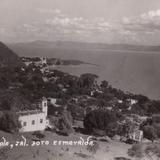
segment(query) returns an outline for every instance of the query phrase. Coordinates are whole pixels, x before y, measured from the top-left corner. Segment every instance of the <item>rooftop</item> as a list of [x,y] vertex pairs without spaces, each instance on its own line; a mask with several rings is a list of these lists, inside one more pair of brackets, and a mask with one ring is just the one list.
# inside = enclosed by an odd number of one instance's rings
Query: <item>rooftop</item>
[[16,113],[20,116],[31,115],[36,114],[43,113],[42,110],[28,110],[24,111],[20,111]]

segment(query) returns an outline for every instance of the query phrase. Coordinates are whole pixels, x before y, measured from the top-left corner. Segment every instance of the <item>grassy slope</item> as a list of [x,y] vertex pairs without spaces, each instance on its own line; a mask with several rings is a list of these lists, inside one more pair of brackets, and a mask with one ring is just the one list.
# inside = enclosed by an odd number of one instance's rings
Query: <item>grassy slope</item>
[[[109,142],[98,142],[100,147],[95,155],[87,151],[86,147],[74,146],[50,146],[30,147],[16,147],[13,149],[8,151],[7,156],[8,154],[8,160],[80,160],[84,159],[93,160],[112,160],[114,157],[119,156],[123,156],[127,157],[127,151],[129,147],[131,146],[120,142],[111,141]],[[50,141],[50,142],[54,140],[79,140],[79,137],[83,137],[86,140],[88,136],[79,134],[72,135],[68,137],[61,136],[54,133],[49,132],[45,132],[46,137],[45,138],[45,139]],[[0,132],[0,135],[3,136],[5,135],[6,139],[7,139],[11,141],[15,140],[19,140],[21,139],[21,135],[15,135],[7,134],[3,132]],[[34,137],[29,133],[25,133],[24,135],[27,139],[29,141]],[[80,156],[75,154],[76,153],[81,153],[89,156],[88,158],[84,158]]]

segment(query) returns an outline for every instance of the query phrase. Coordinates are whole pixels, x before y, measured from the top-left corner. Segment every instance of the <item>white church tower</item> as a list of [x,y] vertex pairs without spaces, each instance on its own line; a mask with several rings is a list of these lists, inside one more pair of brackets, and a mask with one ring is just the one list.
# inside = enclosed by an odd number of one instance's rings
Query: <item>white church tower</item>
[[47,99],[43,97],[42,100],[41,104],[42,112],[45,113],[46,118],[48,114],[48,103]]

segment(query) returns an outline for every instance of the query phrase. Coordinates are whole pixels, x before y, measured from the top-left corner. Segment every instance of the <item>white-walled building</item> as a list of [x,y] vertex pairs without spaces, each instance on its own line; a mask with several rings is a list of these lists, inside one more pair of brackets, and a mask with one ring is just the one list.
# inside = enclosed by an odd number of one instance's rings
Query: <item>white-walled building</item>
[[47,58],[43,57],[39,59],[41,59],[41,64],[44,65],[42,64],[47,64]]
[[57,100],[59,99],[53,98],[48,98],[47,101],[48,99],[48,104],[53,105],[55,107],[61,107],[61,105],[57,104]]
[[57,99],[55,98],[48,98],[49,105],[50,104],[55,105],[57,103]]
[[48,125],[49,124],[49,120],[47,119],[48,111],[47,99],[43,98],[40,104],[39,105],[39,109],[34,110],[30,110],[18,112],[19,118],[20,124],[21,122],[21,127],[19,131],[22,132],[28,132],[37,131],[41,131],[45,130],[45,129]]
[[137,104],[139,102],[137,100],[133,99],[127,99],[127,100],[130,104],[131,105]]

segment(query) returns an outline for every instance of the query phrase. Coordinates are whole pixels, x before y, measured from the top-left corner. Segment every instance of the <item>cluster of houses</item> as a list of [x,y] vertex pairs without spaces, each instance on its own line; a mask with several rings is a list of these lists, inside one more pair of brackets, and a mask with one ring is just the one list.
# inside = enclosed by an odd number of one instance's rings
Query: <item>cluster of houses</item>
[[[55,107],[59,107],[61,106],[57,104],[57,99],[53,98],[47,98],[49,99],[44,98],[39,102],[38,107],[38,109],[33,110],[21,111],[17,113],[19,117],[19,121],[21,124],[20,132],[27,132],[42,131],[49,127],[50,125],[48,117],[48,104],[50,104]],[[23,57],[22,59],[24,63],[28,66],[33,63],[37,66],[40,67],[42,73],[45,73],[43,77],[42,77],[44,81],[52,80],[50,79],[53,78],[57,78],[53,76],[50,77],[46,75],[51,74],[51,71],[46,72],[46,68],[49,68],[47,67],[43,67],[47,65],[47,58],[43,58],[35,59]],[[86,101],[86,106],[87,104],[87,100],[90,98],[94,98],[94,96],[95,92],[102,93],[102,91],[101,90],[97,90],[95,91],[91,91],[91,95],[85,98],[83,96],[82,98],[76,97],[72,99],[75,103],[74,102],[75,105],[81,102],[81,103],[85,104],[85,99]],[[143,136],[143,133],[138,128],[129,133],[129,138],[139,141],[141,141]],[[137,100],[133,99],[127,99],[127,103],[129,107],[128,110],[130,110],[137,102]],[[116,98],[116,103],[113,102],[113,105],[109,106],[111,107],[107,107],[108,110],[112,110],[114,107],[115,109],[114,104],[121,104],[123,105],[123,101],[121,100],[117,100]],[[90,111],[91,110],[97,109],[97,106],[89,106],[87,107],[86,111],[83,107],[84,115],[87,113],[87,109]],[[62,92],[65,88],[62,87]]]
[[[52,126],[51,126],[48,117],[48,104],[52,104],[54,107],[58,107],[60,106],[56,104],[57,99],[53,98],[42,98],[37,105],[39,106],[34,110],[29,110],[21,111],[17,112],[19,119],[18,117],[20,124],[21,122],[21,127],[19,130],[19,132],[32,132],[39,131],[43,131],[48,127],[54,127]],[[142,141],[143,137],[143,131],[139,130],[138,125],[137,126],[134,130],[128,132],[128,134],[126,137],[135,141]],[[132,115],[128,117],[131,120],[135,117]],[[130,102],[133,104],[137,102]]]
[[22,57],[22,60],[25,65],[28,66],[31,64],[35,64],[36,66],[40,66],[47,65],[47,58],[44,57],[40,58],[36,57],[38,58],[34,58]]
[[63,65],[64,63],[64,61],[56,58],[52,58],[40,57],[42,58],[36,57],[31,58],[29,57],[22,57],[22,60],[25,65],[28,66],[31,64],[33,64],[37,66],[41,67],[45,65],[45,66],[49,65],[47,66],[59,65]]

